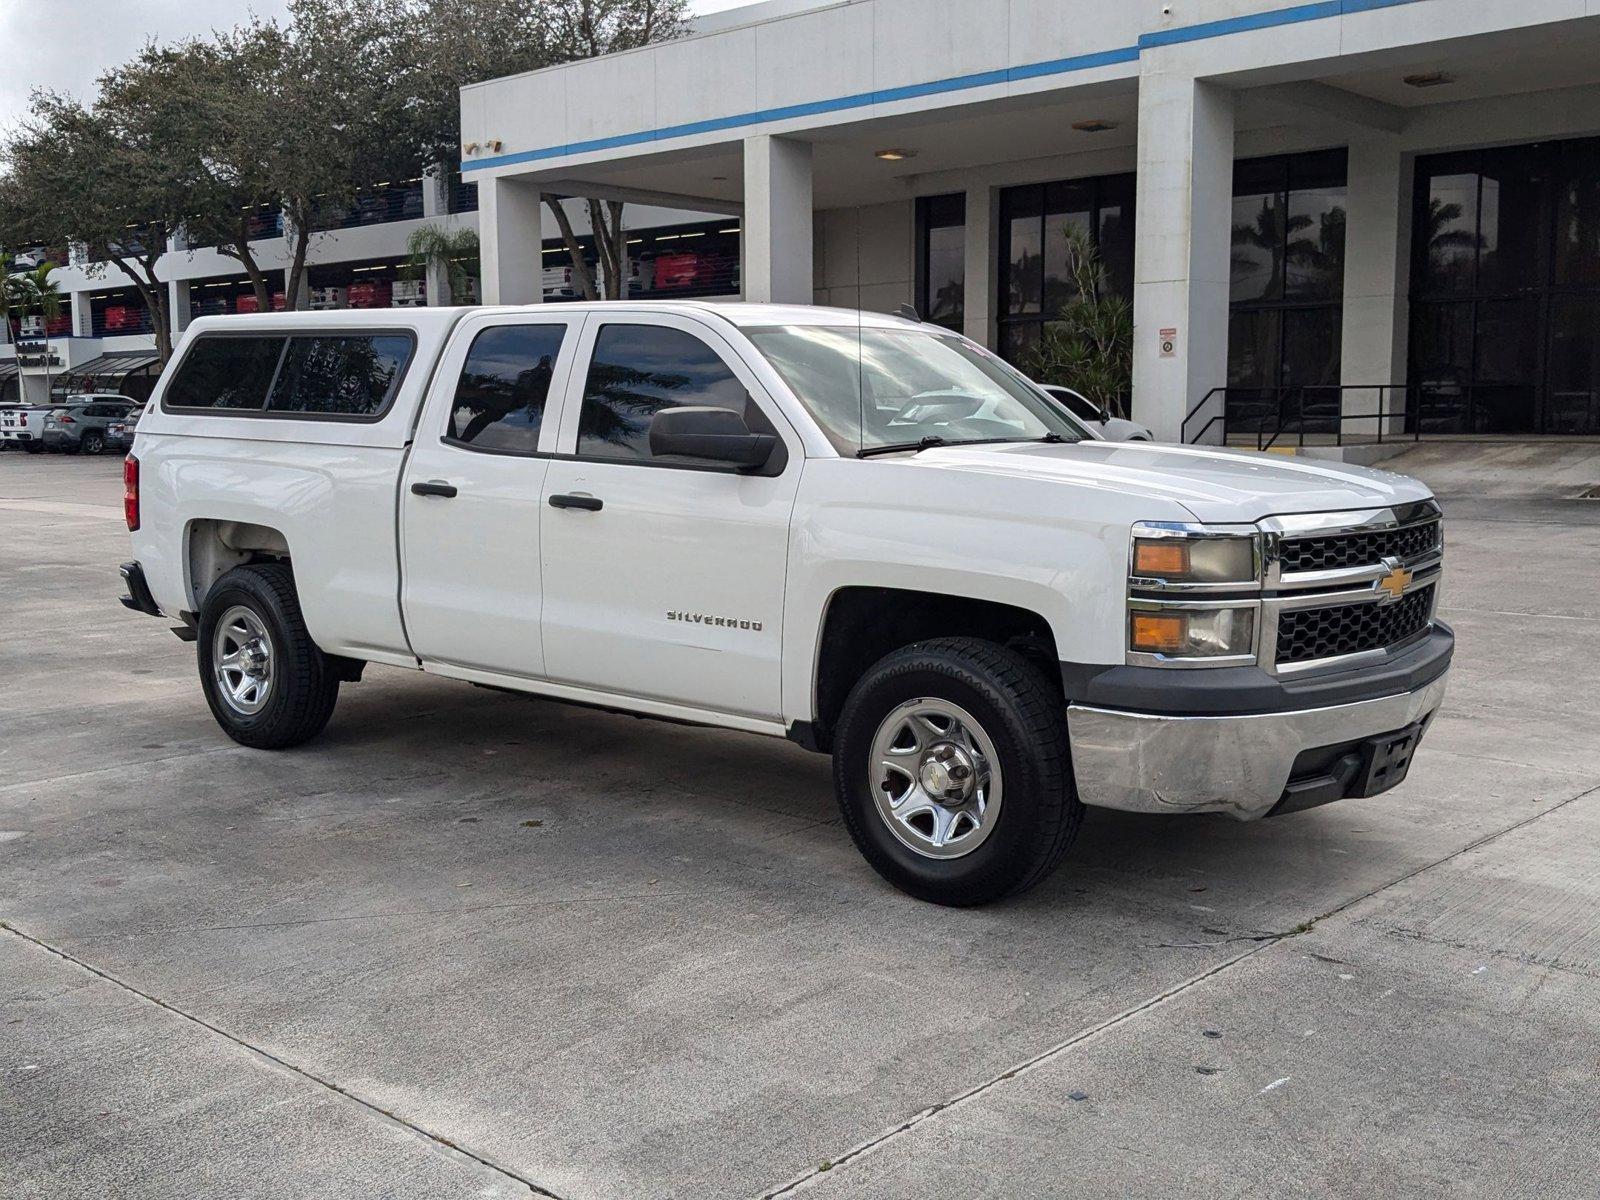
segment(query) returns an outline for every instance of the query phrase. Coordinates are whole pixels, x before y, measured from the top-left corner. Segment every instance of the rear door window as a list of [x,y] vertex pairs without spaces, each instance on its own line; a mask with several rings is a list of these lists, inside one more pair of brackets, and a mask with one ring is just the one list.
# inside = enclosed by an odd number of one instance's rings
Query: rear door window
[[185,355],[165,394],[165,406],[173,408],[262,410],[287,339],[276,336],[229,336],[207,335],[196,340]]
[[268,410],[273,412],[360,417],[374,417],[386,410],[413,351],[411,337],[400,332],[370,335],[291,336],[271,390]]
[[550,388],[566,327],[558,323],[501,325],[482,330],[473,340],[459,377],[444,440],[470,449],[513,454],[532,454],[536,452]]

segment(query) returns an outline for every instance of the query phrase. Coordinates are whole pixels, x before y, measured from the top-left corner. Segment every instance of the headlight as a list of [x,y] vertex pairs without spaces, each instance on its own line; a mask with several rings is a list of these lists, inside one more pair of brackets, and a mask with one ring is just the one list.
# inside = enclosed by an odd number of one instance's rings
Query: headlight
[[1248,586],[1256,583],[1258,576],[1257,537],[1253,534],[1202,533],[1190,530],[1166,530],[1151,526],[1137,526],[1135,530],[1131,570],[1134,581],[1151,580],[1165,584],[1214,585],[1234,584]]
[[1167,658],[1206,658],[1248,656],[1253,654],[1256,608],[1252,605],[1247,607],[1203,608],[1153,607],[1131,610],[1129,625],[1129,648],[1132,653],[1158,655]]

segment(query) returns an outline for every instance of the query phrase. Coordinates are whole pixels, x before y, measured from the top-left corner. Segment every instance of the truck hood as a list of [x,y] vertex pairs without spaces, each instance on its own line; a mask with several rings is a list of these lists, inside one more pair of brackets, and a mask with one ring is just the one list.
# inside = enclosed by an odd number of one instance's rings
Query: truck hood
[[1280,455],[1197,447],[1088,440],[1074,444],[1008,443],[930,448],[913,456],[918,465],[940,469],[1058,480],[1065,483],[1170,501],[1186,508],[1198,521],[1210,523],[1252,522],[1267,516],[1292,513],[1377,508],[1429,498],[1430,490],[1415,479],[1367,468]]

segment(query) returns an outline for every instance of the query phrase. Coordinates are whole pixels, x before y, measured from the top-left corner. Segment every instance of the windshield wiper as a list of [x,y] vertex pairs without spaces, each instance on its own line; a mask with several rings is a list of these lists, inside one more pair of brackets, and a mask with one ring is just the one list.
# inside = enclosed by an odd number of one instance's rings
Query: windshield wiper
[[902,443],[865,447],[857,451],[856,456],[860,458],[898,452],[919,451],[949,444],[945,438],[935,435],[926,436],[914,443]]
[[1075,443],[1076,439],[1070,439],[1058,433],[1050,432],[1036,438],[1004,437],[980,438],[951,440],[937,435],[926,436],[916,443],[903,443],[866,447],[857,451],[855,456],[862,458],[891,453],[919,451],[937,447],[947,447],[998,444],[1035,443]]

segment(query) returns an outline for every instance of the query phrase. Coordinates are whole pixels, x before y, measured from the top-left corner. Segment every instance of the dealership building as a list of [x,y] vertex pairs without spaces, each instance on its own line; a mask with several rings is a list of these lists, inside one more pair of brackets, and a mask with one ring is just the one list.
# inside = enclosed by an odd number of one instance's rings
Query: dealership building
[[743,298],[894,310],[904,303],[1020,362],[1073,294],[1066,229],[1077,226],[1097,244],[1111,288],[1131,298],[1135,324],[1133,414],[1165,439],[1214,440],[1245,427],[1524,436],[1600,433],[1600,0],[855,0],[819,7],[776,0],[681,40],[463,88],[463,177],[477,184],[485,301],[523,303],[541,299],[540,194],[608,196],[739,216]]

